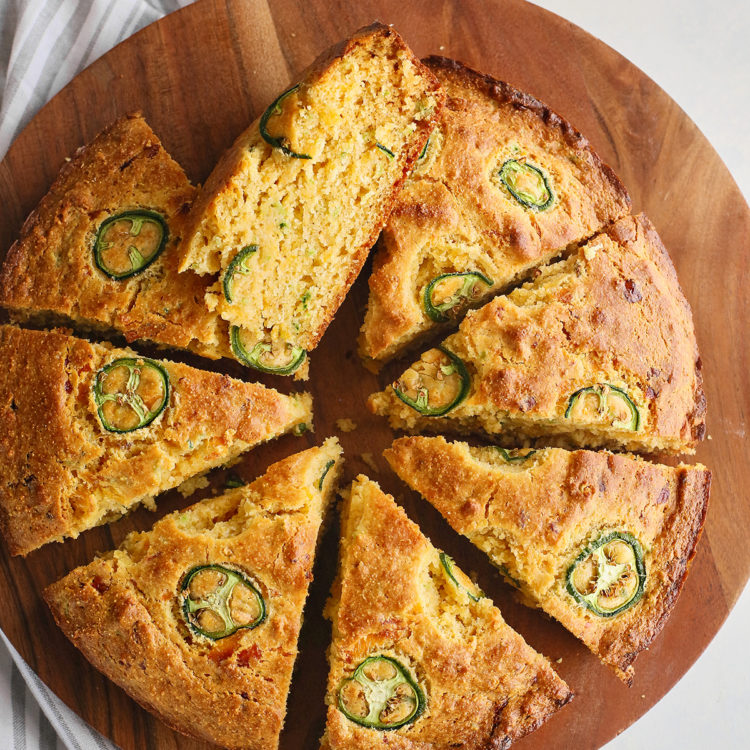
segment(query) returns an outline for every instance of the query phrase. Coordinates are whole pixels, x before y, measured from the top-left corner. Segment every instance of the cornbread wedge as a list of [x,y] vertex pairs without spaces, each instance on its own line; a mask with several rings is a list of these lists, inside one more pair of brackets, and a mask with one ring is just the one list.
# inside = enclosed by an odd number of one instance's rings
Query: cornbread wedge
[[571,692],[546,660],[505,623],[499,611],[445,553],[440,553],[377,484],[360,475],[353,483],[343,510],[339,572],[326,613],[333,623],[333,641],[329,651],[328,716],[322,747],[332,750],[362,750],[366,748],[431,749],[466,748],[506,748],[514,740],[534,730],[573,697]]
[[232,324],[232,345],[238,359],[261,370],[305,377],[305,354],[317,344],[358,273],[389,214],[400,187],[427,140],[443,98],[436,81],[392,28],[374,23],[323,55],[297,85],[285,92],[237,140],[215,168],[193,206],[182,247],[181,269],[220,276],[205,298],[208,306]]
[[19,239],[11,246],[0,274],[0,305],[9,309],[12,321],[42,324],[74,324],[81,329],[124,334],[128,341],[143,339],[167,346],[188,349],[213,359],[231,355],[227,342],[227,325],[202,304],[207,283],[195,274],[177,274],[177,245],[182,229],[182,220],[196,192],[179,165],[166,153],[158,138],[139,114],[122,117],[64,164],[51,189],[25,222]]
[[385,391],[371,396],[368,404],[373,412],[389,416],[392,426],[407,429],[487,434],[503,445],[518,445],[541,436],[563,446],[614,447],[646,452],[691,453],[705,432],[705,405],[701,369],[690,308],[680,289],[673,266],[653,226],[644,215],[624,218],[583,246],[574,256],[544,268],[535,280],[467,315],[458,332],[427,352]]
[[173,729],[224,747],[248,750],[274,750],[278,745],[301,624],[302,612],[310,581],[318,534],[325,511],[334,494],[341,461],[339,444],[333,438],[323,445],[292,456],[271,466],[265,475],[249,485],[164,517],[150,532],[129,534],[120,548],[78,568],[43,593],[62,631],[92,664]]
[[270,389],[176,363],[146,359],[127,349],[116,349],[54,332],[24,330],[11,326],[0,326],[0,425],[0,529],[12,554],[25,554],[50,541],[58,541],[117,518],[140,503],[154,508],[154,496],[218,465],[225,464],[253,446],[311,422],[311,398],[307,393],[289,397]]
[[474,307],[528,275],[529,271],[606,227],[609,223],[629,213],[630,203],[626,190],[612,170],[600,160],[580,133],[540,102],[505,83],[476,72],[455,61],[432,56],[424,61],[447,93],[439,122],[407,183],[382,234],[370,281],[370,300],[360,338],[360,354],[376,366],[398,354],[438,328],[457,322],[469,306]]
[[394,471],[438,510],[455,529],[480,547],[522,593],[524,601],[540,608],[562,623],[626,683],[632,682],[634,660],[657,636],[671,613],[687,575],[705,519],[712,473],[702,465],[672,467],[653,464],[632,456],[580,450],[572,452],[556,448],[510,451],[495,447],[474,448],[462,442],[448,443],[442,438],[411,437],[397,440],[384,454]]

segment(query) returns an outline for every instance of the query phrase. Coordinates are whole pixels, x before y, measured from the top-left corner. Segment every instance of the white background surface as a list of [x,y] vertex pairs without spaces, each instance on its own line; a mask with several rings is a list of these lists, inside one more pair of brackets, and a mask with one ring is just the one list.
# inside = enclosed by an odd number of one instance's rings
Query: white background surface
[[[750,202],[750,4],[745,0],[628,0],[616,3],[606,0],[535,0],[535,4],[557,13],[590,32],[635,63],[672,96],[702,130],[727,165],[746,197]],[[732,750],[750,747],[750,591],[747,587],[721,631],[686,676],[644,717],[606,746],[606,750],[647,750],[658,747],[662,750]],[[737,502],[749,502],[744,488],[737,488]],[[711,423],[711,430],[721,429],[719,424]],[[637,681],[632,690],[641,689]]]

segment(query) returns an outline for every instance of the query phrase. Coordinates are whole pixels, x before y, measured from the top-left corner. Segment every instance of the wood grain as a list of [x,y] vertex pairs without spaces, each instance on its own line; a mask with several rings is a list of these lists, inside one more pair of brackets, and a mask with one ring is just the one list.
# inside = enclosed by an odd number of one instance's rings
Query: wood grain
[[[348,476],[365,471],[396,495],[437,545],[449,551],[465,570],[476,570],[481,586],[531,644],[559,662],[558,668],[578,698],[539,731],[518,743],[518,748],[592,748],[600,746],[642,715],[682,676],[717,632],[747,579],[750,568],[750,510],[744,496],[750,477],[750,458],[744,418],[750,410],[750,373],[744,327],[747,321],[744,287],[748,277],[750,211],[716,152],[677,105],[636,67],[594,38],[560,18],[520,0],[306,0],[203,0],[141,31],[88,68],[46,106],[16,140],[0,168],[0,248],[7,251],[25,217],[48,188],[65,157],[119,115],[139,108],[192,179],[202,181],[223,149],[324,48],[374,19],[394,24],[419,55],[437,53],[457,58],[535,95],[571,120],[621,176],[634,198],[634,209],[648,212],[672,254],[685,292],[693,306],[706,375],[710,436],[696,457],[714,470],[712,498],[705,532],[684,593],[662,635],[637,662],[634,688],[628,690],[561,626],[518,604],[481,553],[452,532],[433,509],[401,486],[379,455],[394,437],[383,421],[366,413],[364,399],[381,384],[356,361],[355,340],[366,300],[366,268],[312,359],[310,386],[316,399],[316,436],[288,437],[251,453],[239,468],[248,479],[259,475],[269,463],[336,432],[335,419],[353,416],[359,429],[341,436],[348,460]],[[142,509],[108,528],[90,531],[72,543],[50,545],[21,561],[0,550],[0,578],[5,604],[0,610],[0,625],[42,679],[73,709],[124,749],[204,748],[173,733],[95,671],[58,631],[38,594],[44,585],[121,541],[131,529],[148,529],[157,517],[187,503],[173,492],[163,497],[156,515]],[[282,744],[286,750],[316,747],[324,722],[325,651],[330,630],[320,614],[335,570],[337,531],[335,522],[324,539],[303,627],[301,647]],[[375,476],[361,457],[369,452],[381,469]],[[240,368],[224,363],[218,369],[247,378]]]

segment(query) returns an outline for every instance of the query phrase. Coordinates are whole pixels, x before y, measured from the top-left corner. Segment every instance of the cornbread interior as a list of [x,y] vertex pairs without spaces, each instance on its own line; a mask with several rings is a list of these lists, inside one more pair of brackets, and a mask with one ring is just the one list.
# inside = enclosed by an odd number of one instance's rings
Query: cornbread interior
[[[446,102],[427,147],[407,181],[381,237],[370,279],[370,298],[360,338],[360,354],[376,366],[400,353],[440,326],[425,313],[424,295],[430,281],[445,273],[481,272],[492,284],[476,283],[469,301],[475,307],[527,276],[529,271],[606,227],[609,223],[629,213],[630,203],[626,190],[612,170],[601,161],[585,139],[569,123],[529,95],[444,57],[430,57],[424,61],[446,92]],[[551,205],[541,211],[517,201],[497,176],[508,159],[531,164],[547,177],[552,195]],[[459,319],[450,315],[447,325]]]
[[[322,446],[293,455],[271,466],[265,475],[250,484],[169,515],[156,523],[151,531],[129,535],[120,548],[78,568],[45,590],[45,598],[63,632],[92,664],[175,730],[225,747],[249,750],[273,750],[278,747],[306,595],[310,584],[317,540],[325,511],[334,494],[341,465],[341,450],[334,438]],[[185,620],[183,598],[187,573],[197,566],[217,564],[246,576],[259,591],[265,603],[265,619],[254,628],[242,628],[216,641],[195,632]]]
[[[571,452],[557,448],[539,449],[520,462],[508,462],[496,447],[475,448],[460,442],[447,443],[443,437],[409,437],[396,440],[384,454],[394,471],[443,515],[449,524],[485,552],[511,583],[520,589],[523,602],[539,607],[562,623],[625,682],[633,681],[633,661],[658,635],[671,612],[684,582],[701,532],[707,508],[712,473],[702,465],[672,467],[654,464],[633,456],[581,450]],[[567,589],[567,573],[585,547],[610,532],[626,532],[636,538],[642,548],[646,575],[642,597],[627,609],[611,617],[601,617],[580,604]]]
[[[128,340],[142,339],[166,346],[190,350],[213,359],[229,355],[226,323],[202,304],[207,282],[195,274],[177,274],[177,248],[185,212],[196,193],[181,167],[170,157],[141,114],[124,115],[64,163],[53,185],[24,224],[19,238],[10,248],[0,273],[0,305],[9,309],[11,320],[42,325],[74,324],[80,329],[105,333],[122,332]],[[123,212],[145,209],[156,212],[166,221],[169,236],[163,251],[147,268],[127,278],[111,279],[96,265],[94,245],[103,222]]]
[[[690,308],[680,289],[673,266],[653,226],[644,215],[623,218],[580,248],[573,256],[543,268],[536,279],[468,314],[457,332],[441,343],[465,364],[470,382],[468,396],[443,416],[426,417],[396,396],[393,385],[369,398],[368,405],[373,412],[388,416],[394,429],[485,434],[502,445],[519,445],[543,437],[546,444],[615,448],[647,452],[692,453],[705,432],[705,404],[701,369]],[[572,408],[575,394],[588,387],[604,388],[621,408],[628,398],[638,413],[636,426],[604,410],[581,413]],[[436,373],[434,379],[426,382],[430,399],[440,398],[459,376]],[[402,390],[418,384],[413,366],[394,382]]]
[[177,486],[192,476],[228,462],[259,443],[293,430],[296,426],[311,423],[311,397],[307,394],[287,396],[267,388],[173,362],[159,361],[169,380],[169,399],[163,411],[151,424],[130,432],[118,433],[105,430],[98,415],[93,389],[99,369],[122,357],[144,360],[130,350],[95,344],[60,333],[26,330],[7,325],[0,327],[0,355],[5,363],[0,376],[0,457],[0,527],[12,554],[25,554],[47,542],[78,536],[83,530],[114,520],[140,503],[154,508],[154,495]]
[[[206,296],[207,305],[232,324],[242,326],[250,344],[262,341],[287,343],[309,350],[314,348],[357,275],[393,204],[399,187],[428,137],[440,102],[437,83],[392,28],[375,23],[332,50],[313,67],[296,90],[281,100],[266,125],[272,137],[283,137],[289,149],[311,158],[293,158],[267,143],[261,136],[258,120],[240,136],[213,171],[192,209],[182,249],[181,269],[221,276]],[[230,304],[222,287],[231,261],[247,246],[258,246],[245,263],[245,271],[233,273]]]
[[[334,750],[369,747],[408,748],[470,748],[507,747],[511,741],[533,730],[573,697],[569,688],[554,672],[547,659],[533,650],[505,623],[498,609],[486,598],[473,599],[447,576],[438,552],[400,508],[375,483],[359,475],[344,500],[338,576],[325,612],[333,624],[332,644],[329,651],[328,718],[322,746]],[[418,684],[425,695],[424,712],[412,723],[387,731],[364,727],[346,717],[339,706],[339,690],[366,657],[381,655],[397,660]]]

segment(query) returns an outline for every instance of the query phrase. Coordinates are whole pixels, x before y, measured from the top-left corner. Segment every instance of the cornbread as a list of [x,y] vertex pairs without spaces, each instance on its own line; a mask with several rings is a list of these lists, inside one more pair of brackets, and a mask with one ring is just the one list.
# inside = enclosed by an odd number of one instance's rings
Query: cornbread
[[311,398],[307,393],[289,397],[267,388],[173,362],[143,358],[130,350],[95,344],[56,332],[31,331],[0,325],[0,357],[4,363],[0,376],[0,525],[11,554],[25,554],[48,542],[77,536],[81,531],[114,520],[140,503],[154,508],[154,496],[216,466],[227,463],[252,447],[311,421]]
[[440,553],[378,485],[360,474],[345,500],[338,577],[326,610],[333,623],[333,640],[329,653],[328,708],[327,729],[321,745],[332,750],[363,750],[367,748],[430,749],[466,748],[507,748],[512,741],[532,731],[573,697],[568,687],[556,674],[547,659],[533,650],[504,621],[501,614],[447,554]]
[[613,447],[645,452],[691,453],[705,432],[705,405],[701,369],[690,308],[682,293],[673,266],[653,226],[644,215],[623,218],[590,241],[569,258],[544,268],[536,279],[468,314],[457,332],[426,353],[382,393],[371,395],[368,406],[376,413],[389,416],[392,426],[409,430],[454,431],[489,435],[501,445],[519,445],[540,438],[560,446]]
[[297,85],[280,96],[237,140],[215,168],[193,206],[181,252],[181,270],[220,276],[205,298],[208,306],[232,324],[234,352],[247,364],[281,374],[305,375],[304,356],[317,344],[358,273],[389,214],[400,187],[427,140],[442,100],[435,78],[415,57],[392,28],[374,23],[323,55]]
[[150,532],[129,534],[120,548],[78,568],[43,592],[60,628],[92,664],[173,729],[193,737],[230,748],[273,750],[278,747],[306,595],[311,581],[316,542],[325,510],[335,491],[341,451],[334,439],[319,447],[299,453],[271,466],[266,474],[252,483],[163,518]]
[[406,185],[382,234],[370,281],[370,299],[360,339],[360,353],[376,367],[438,328],[457,323],[467,306],[475,307],[526,276],[533,269],[629,213],[630,203],[626,190],[609,166],[603,163],[580,133],[542,103],[504,83],[469,69],[455,61],[432,56],[424,61],[442,85],[447,97],[438,124]]
[[475,448],[460,442],[448,443],[442,438],[412,437],[399,439],[384,454],[396,474],[434,506],[456,530],[482,549],[520,591],[524,600],[557,619],[627,683],[632,682],[634,659],[658,635],[670,614],[686,578],[704,522],[712,473],[702,465],[670,467],[654,464],[632,456],[581,450],[570,452],[557,448],[512,452],[494,447]]
[[0,274],[0,305],[7,307],[13,321],[43,324],[71,323],[82,329],[105,333],[120,332],[129,340],[144,339],[166,346],[187,349],[214,359],[231,355],[227,342],[227,325],[202,304],[207,283],[195,274],[177,274],[177,247],[184,215],[196,192],[179,165],[173,161],[144,119],[139,114],[123,116],[65,163],[51,188],[25,222],[18,240],[11,246]]

